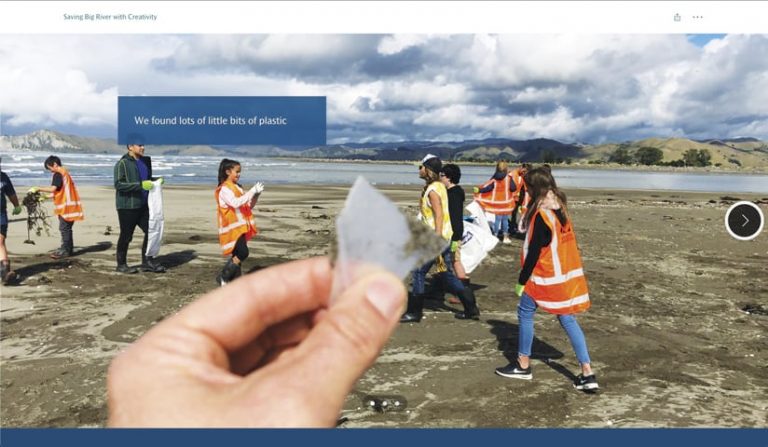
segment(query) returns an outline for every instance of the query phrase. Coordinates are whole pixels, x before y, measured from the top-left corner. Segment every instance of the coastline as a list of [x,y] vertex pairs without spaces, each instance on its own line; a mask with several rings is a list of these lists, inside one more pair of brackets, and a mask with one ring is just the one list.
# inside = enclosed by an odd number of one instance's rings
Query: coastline
[[[624,165],[612,163],[591,164],[585,163],[549,163],[555,169],[607,170],[643,172],[698,173],[729,174],[736,174],[755,175],[768,174],[768,167],[743,168],[739,169],[711,167],[680,167],[666,166]],[[292,160],[304,162],[325,163],[379,164],[392,165],[418,165],[421,160],[402,161],[382,160],[322,158],[284,157],[254,157],[284,160]],[[497,161],[477,162],[479,161],[443,160],[447,162],[470,166],[487,166],[493,168]],[[534,165],[542,165],[544,162],[530,162]],[[518,163],[510,162],[513,166]]]

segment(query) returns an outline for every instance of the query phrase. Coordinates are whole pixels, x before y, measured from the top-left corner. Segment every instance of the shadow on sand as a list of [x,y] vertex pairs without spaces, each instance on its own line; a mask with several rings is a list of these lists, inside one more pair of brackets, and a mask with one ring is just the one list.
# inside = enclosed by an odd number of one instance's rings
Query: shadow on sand
[[73,256],[79,256],[84,254],[91,253],[102,252],[108,250],[113,246],[112,242],[106,241],[102,241],[87,247],[81,247],[73,251]]
[[[489,320],[485,321],[492,327],[490,331],[496,338],[498,343],[497,349],[502,352],[509,363],[515,362],[518,354],[518,325],[499,320]],[[576,375],[555,360],[563,358],[564,354],[556,348],[534,337],[531,358],[541,361],[548,366],[565,377],[572,382],[576,380]]]
[[194,250],[182,250],[180,251],[174,252],[158,256],[153,259],[167,269],[172,269],[188,263],[197,258],[197,252]]

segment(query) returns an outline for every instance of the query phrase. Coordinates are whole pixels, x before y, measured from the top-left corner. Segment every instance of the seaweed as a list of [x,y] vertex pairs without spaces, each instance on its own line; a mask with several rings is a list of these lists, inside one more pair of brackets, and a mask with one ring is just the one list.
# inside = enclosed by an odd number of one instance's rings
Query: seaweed
[[39,238],[44,231],[47,236],[50,236],[50,227],[49,216],[45,208],[41,205],[45,200],[45,196],[39,191],[28,192],[22,201],[23,206],[27,209],[27,226],[28,236],[24,243],[29,244],[36,244],[31,238],[31,233],[34,232]]

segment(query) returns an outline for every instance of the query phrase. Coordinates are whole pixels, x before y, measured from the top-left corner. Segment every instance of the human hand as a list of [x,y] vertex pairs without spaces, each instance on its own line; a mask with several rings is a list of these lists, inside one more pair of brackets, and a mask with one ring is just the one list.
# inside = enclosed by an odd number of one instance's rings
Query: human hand
[[354,282],[339,298],[333,307],[328,308],[333,272],[327,258],[313,258],[276,266],[245,276],[204,296],[153,328],[112,361],[107,379],[110,426],[188,426],[235,426],[242,427],[271,426],[334,427],[346,397],[362,373],[372,364],[399,320],[406,296],[402,281],[381,269],[370,270]]
[[31,187],[30,189],[29,187],[28,193],[34,194],[38,192],[39,190],[39,188],[37,187]]
[[22,211],[22,206],[20,205],[18,205],[13,208],[12,215],[17,215],[21,213]]
[[522,296],[523,292],[524,294],[524,290],[525,286],[522,284],[517,283],[515,287],[515,294],[518,296]]
[[254,189],[256,194],[260,194],[264,189],[264,185],[262,182],[258,182],[254,185]]
[[452,241],[450,247],[450,251],[455,253],[458,249],[459,247],[459,241]]
[[141,182],[141,186],[143,190],[149,191],[153,188],[153,184],[151,180],[145,180]]

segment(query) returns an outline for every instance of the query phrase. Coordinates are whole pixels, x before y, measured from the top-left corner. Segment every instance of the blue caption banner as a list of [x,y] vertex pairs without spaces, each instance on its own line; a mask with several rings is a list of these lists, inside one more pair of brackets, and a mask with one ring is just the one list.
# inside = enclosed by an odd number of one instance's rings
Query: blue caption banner
[[633,447],[664,446],[714,446],[765,447],[768,436],[768,430],[763,428],[757,429],[397,429],[345,429],[329,430],[307,429],[291,430],[269,429],[34,429],[5,429],[0,430],[0,441],[4,447],[41,446],[61,445],[127,447],[182,444],[186,447],[233,445],[273,445],[277,446],[308,445],[331,445],[357,447],[362,446],[371,447],[401,445],[415,445],[438,444],[448,446],[463,446],[481,443],[509,444],[512,438],[514,446],[575,446],[588,445],[596,447],[609,446]]
[[119,96],[118,101],[118,144],[177,145],[255,145],[310,146],[326,144],[326,98],[321,96],[303,97],[220,96],[214,97],[192,96]]

